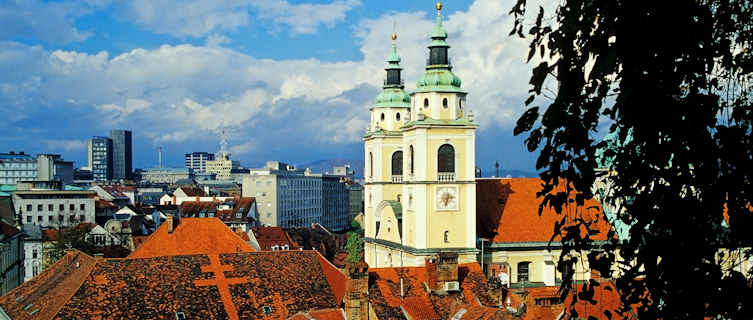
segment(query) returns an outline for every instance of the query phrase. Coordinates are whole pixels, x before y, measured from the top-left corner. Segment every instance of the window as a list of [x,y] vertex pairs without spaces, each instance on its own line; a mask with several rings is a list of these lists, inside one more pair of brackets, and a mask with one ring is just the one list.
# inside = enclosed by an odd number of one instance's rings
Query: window
[[52,222],[53,220],[53,216],[51,215],[49,216],[48,217],[48,222]]
[[381,121],[384,121],[385,119],[385,114],[383,113],[382,112],[380,117]]
[[519,263],[518,264],[518,268],[517,281],[520,282],[525,282],[529,281],[529,271],[530,262],[521,262]]
[[455,172],[454,163],[454,149],[450,144],[445,144],[439,147],[438,154],[438,172]]
[[445,243],[449,243],[449,232],[450,231],[446,230],[444,232],[444,241]]
[[72,211],[76,210],[75,209],[75,204],[70,204],[69,206],[69,210]]
[[400,121],[400,117],[401,117],[400,113],[396,113],[396,120],[399,121]]
[[41,204],[37,205],[37,211],[41,211],[39,212],[43,211],[43,206],[44,205]]
[[187,319],[186,316],[183,312],[176,312],[176,320],[183,320]]
[[38,256],[38,249],[34,248],[36,249],[33,249],[32,257],[36,259]]
[[84,220],[85,222],[85,216],[83,215],[79,215],[79,221],[83,222]]
[[443,98],[442,104],[443,108],[446,108],[444,109],[448,108],[448,102],[447,98]]
[[369,156],[369,178],[373,178],[373,155],[370,151]]
[[60,204],[59,206],[59,210],[62,211],[64,211],[64,204]]
[[462,99],[458,99],[458,103],[459,109],[463,110],[462,109],[463,106]]
[[409,148],[410,150],[410,158],[409,158],[410,174],[413,175],[414,173],[414,149],[412,145],[411,144]]
[[53,211],[54,209],[54,205],[52,204],[48,204],[48,211]]
[[84,211],[85,209],[85,204],[80,204],[80,206],[79,206],[81,211]]
[[39,223],[43,222],[43,216],[39,215],[41,216],[37,216],[37,222],[41,222]]
[[402,171],[403,157],[402,151],[397,151],[392,154],[392,175],[402,175],[403,169]]
[[26,218],[26,222],[29,223],[33,222],[32,221],[32,216],[28,215]]
[[273,310],[272,309],[270,306],[266,306],[266,305],[262,307],[262,310],[265,315],[271,314]]
[[26,209],[27,212],[31,212],[32,210],[32,206],[31,204],[27,204]]

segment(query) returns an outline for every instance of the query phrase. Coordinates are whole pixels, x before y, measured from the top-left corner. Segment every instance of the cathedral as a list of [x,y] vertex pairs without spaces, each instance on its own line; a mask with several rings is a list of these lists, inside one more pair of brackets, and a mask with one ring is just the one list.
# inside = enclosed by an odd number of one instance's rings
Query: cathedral
[[458,263],[476,262],[476,231],[475,132],[477,126],[466,103],[467,92],[462,89],[460,78],[453,73],[448,53],[447,33],[442,26],[441,3],[437,3],[436,23],[430,33],[429,56],[424,74],[417,80],[416,89],[411,93],[406,93],[394,33],[391,51],[387,58],[386,77],[382,90],[370,110],[370,124],[364,137],[365,177],[364,258],[371,268],[410,266],[423,266],[426,260],[444,253],[457,254]]

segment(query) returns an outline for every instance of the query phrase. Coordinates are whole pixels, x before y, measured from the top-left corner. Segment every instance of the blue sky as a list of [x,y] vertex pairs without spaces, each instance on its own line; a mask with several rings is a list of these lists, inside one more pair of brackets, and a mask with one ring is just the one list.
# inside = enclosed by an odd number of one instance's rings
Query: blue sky
[[[219,147],[219,132],[224,129],[229,133],[229,146],[234,158],[251,167],[273,159],[299,164],[321,159],[359,159],[363,157],[362,135],[369,119],[368,108],[378,93],[394,22],[396,26],[398,51],[402,57],[407,90],[412,90],[424,67],[429,32],[435,16],[433,1],[285,0],[78,0],[67,1],[13,0],[0,2],[0,109],[6,114],[0,139],[0,151],[14,151],[59,153],[79,166],[86,166],[86,140],[95,135],[108,135],[110,129],[128,129],[134,132],[134,167],[150,167],[156,165],[156,148],[162,146],[167,166],[182,166],[182,154],[193,151],[215,152]],[[512,24],[508,13],[512,1],[445,1],[443,14],[455,70],[469,94],[468,102],[481,126],[477,133],[477,166],[487,169],[498,159],[504,168],[534,171],[535,156],[525,151],[521,138],[512,136],[512,127],[524,108],[530,67],[523,62],[528,49],[525,41],[506,36]]]

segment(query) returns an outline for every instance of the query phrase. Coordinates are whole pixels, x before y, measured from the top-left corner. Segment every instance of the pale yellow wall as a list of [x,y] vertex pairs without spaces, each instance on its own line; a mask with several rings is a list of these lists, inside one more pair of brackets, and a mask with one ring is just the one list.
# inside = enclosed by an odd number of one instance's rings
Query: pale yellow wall
[[[548,251],[545,249],[537,249],[535,250],[509,251],[495,251],[485,257],[484,264],[494,263],[496,264],[505,263],[510,267],[510,283],[517,283],[518,271],[518,263],[523,262],[530,262],[529,269],[529,282],[545,282],[546,278],[545,271],[552,271],[555,277],[548,277],[551,279],[561,279],[562,275],[556,268],[562,250],[556,250]],[[582,259],[578,259],[575,269],[574,280],[586,280],[591,277],[587,259],[586,253],[581,253]],[[544,266],[548,262],[553,264],[553,270],[549,270]]]
[[376,210],[378,210],[382,207],[380,215],[381,219],[379,230],[376,238],[389,241],[396,243],[401,243],[399,231],[399,226],[398,221],[394,212],[391,206],[383,204],[379,205]]

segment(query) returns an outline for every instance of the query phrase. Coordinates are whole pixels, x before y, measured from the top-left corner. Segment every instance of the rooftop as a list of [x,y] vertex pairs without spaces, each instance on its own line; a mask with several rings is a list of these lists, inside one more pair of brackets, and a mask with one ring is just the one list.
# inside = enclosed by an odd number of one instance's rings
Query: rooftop
[[216,218],[182,218],[173,220],[174,229],[172,233],[168,232],[169,222],[165,222],[136,249],[128,258],[142,258],[164,256],[189,255],[196,254],[214,254],[244,252],[253,252],[253,248],[239,237],[221,221]]

